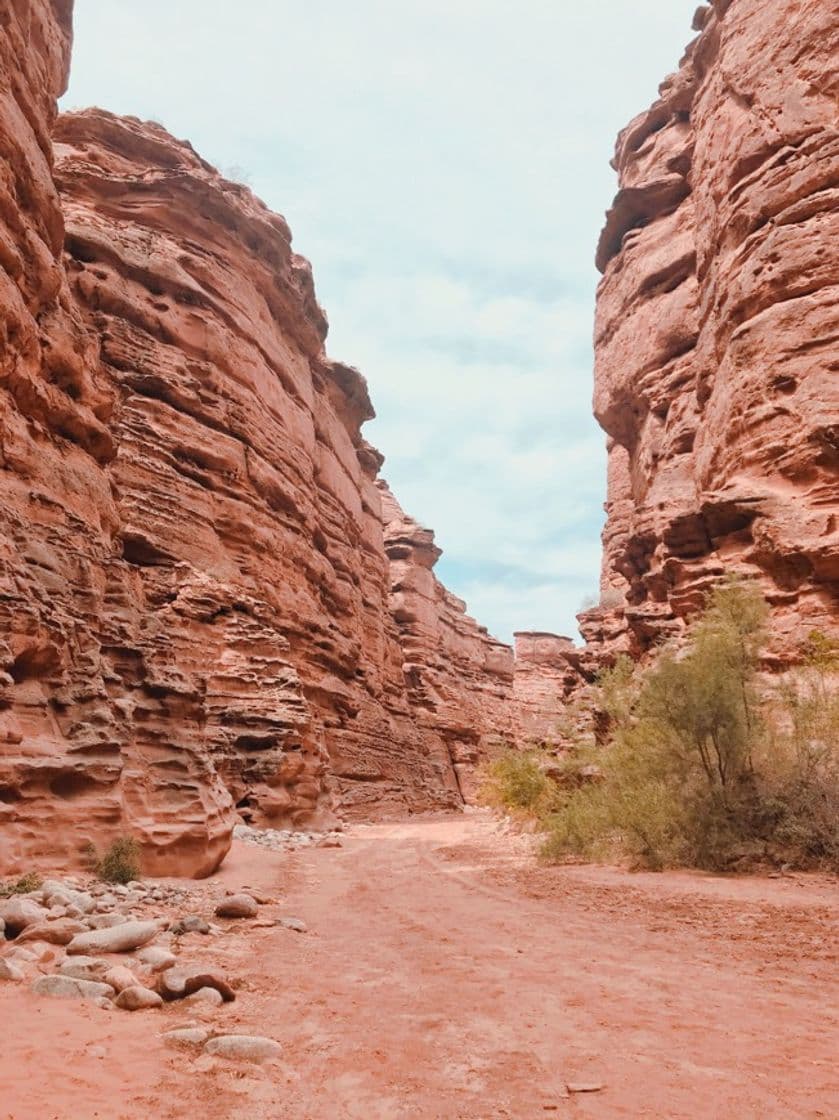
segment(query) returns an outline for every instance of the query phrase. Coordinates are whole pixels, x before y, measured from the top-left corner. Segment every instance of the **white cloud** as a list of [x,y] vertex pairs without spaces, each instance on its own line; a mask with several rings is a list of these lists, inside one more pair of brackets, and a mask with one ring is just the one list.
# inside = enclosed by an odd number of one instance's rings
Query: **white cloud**
[[233,7],[225,0],[76,0],[76,44],[68,107],[92,103],[160,121],[222,167],[241,166],[256,191],[290,220],[297,249],[312,258],[318,292],[331,320],[330,352],[365,371],[378,415],[367,434],[387,455],[385,472],[408,512],[433,526],[446,553],[440,570],[478,618],[503,637],[516,628],[557,628],[571,634],[580,599],[596,587],[605,478],[603,438],[590,416],[594,246],[615,182],[608,164],[617,130],[654,98],[656,85],[677,64],[696,0],[603,0],[587,5],[544,0],[355,0],[239,0]]

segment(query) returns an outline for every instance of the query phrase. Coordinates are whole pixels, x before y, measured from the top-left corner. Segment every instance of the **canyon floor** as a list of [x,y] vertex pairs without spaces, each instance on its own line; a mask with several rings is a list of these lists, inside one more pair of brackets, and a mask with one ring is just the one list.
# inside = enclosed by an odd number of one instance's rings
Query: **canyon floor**
[[[609,868],[546,868],[533,864],[527,839],[510,833],[483,813],[352,827],[340,848],[275,853],[237,841],[218,876],[192,887],[199,894],[247,884],[275,895],[281,912],[304,919],[308,933],[236,922],[201,945],[238,985],[236,1002],[195,1012],[176,1003],[159,1010],[130,1014],[65,1000],[37,997],[18,985],[0,984],[0,1013],[6,1026],[0,1063],[0,1116],[5,1120],[122,1120],[200,1117],[209,1120],[411,1120],[567,1117],[765,1120],[839,1116],[839,981],[839,894],[835,880],[811,876],[724,878],[683,873],[633,874]],[[283,1059],[262,1067],[164,1049],[160,1031],[203,1021],[226,1030],[273,1036],[283,1045]]]

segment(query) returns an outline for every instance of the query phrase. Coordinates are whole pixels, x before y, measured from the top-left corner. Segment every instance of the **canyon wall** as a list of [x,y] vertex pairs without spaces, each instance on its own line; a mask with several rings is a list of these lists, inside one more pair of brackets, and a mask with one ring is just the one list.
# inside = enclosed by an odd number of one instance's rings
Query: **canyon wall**
[[512,741],[514,734],[513,675],[513,650],[492,637],[467,614],[464,602],[447,591],[431,570],[440,555],[432,532],[406,516],[385,483],[380,482],[385,531],[385,545],[390,567],[390,609],[398,627],[411,706],[418,722],[434,731],[445,742],[453,764],[460,791],[466,801],[473,801],[477,790],[476,766],[497,746]]
[[602,581],[603,601],[622,604],[583,614],[580,628],[594,649],[642,654],[655,643],[681,632],[713,581],[729,571],[758,578],[772,607],[772,655],[779,667],[794,659],[809,630],[836,630],[839,611],[839,185],[839,6],[834,0],[719,0],[696,13],[696,37],[677,72],[663,83],[658,101],[620,133],[615,159],[620,188],[600,239],[596,263],[603,273],[597,302],[595,412],[609,436],[609,476]]
[[71,4],[21,1],[3,5],[0,122],[4,175],[0,188],[0,313],[4,335],[0,398],[0,871],[75,863],[123,832],[138,837],[149,873],[207,874],[223,859],[238,814],[258,824],[319,825],[333,818],[458,807],[472,791],[474,763],[510,726],[511,652],[474,623],[431,573],[437,549],[376,482],[382,459],[360,434],[373,412],[362,375],[325,356],[326,318],[316,302],[309,264],[293,252],[286,222],[158,126],[93,110],[56,119],[55,100],[67,81]]
[[129,735],[130,714],[121,695],[118,628],[131,596],[131,571],[118,557],[119,510],[109,471],[117,450],[110,426],[115,405],[113,389],[100,374],[97,337],[88,330],[73,299],[62,261],[64,228],[61,205],[53,177],[51,133],[56,113],[55,100],[66,84],[70,38],[70,4],[38,0],[4,3],[0,30],[0,167],[0,321],[3,330],[0,388],[0,873],[44,861],[59,865],[78,862],[85,844],[127,829],[139,835],[150,854],[177,846],[186,865],[198,872],[209,870],[227,849],[233,816],[229,794],[190,741],[168,754]]

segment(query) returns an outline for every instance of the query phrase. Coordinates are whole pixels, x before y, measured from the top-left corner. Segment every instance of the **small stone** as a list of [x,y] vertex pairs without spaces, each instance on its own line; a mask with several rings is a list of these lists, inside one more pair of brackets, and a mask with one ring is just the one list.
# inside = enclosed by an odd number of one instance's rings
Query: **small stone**
[[232,895],[223,900],[216,908],[215,913],[218,917],[235,919],[256,917],[258,910],[258,905],[255,899],[244,893]]
[[48,911],[33,900],[23,897],[19,897],[0,901],[0,917],[4,922],[6,937],[10,934],[16,936],[29,926],[46,920]]
[[102,914],[91,915],[87,919],[87,927],[90,929],[99,929],[112,928],[122,924],[127,920],[124,914],[118,913],[106,913]]
[[111,986],[119,993],[130,987],[137,986],[139,982],[137,978],[131,970],[122,965],[116,965],[107,970],[102,980]]
[[319,840],[317,843],[317,848],[340,848],[344,846],[341,837],[328,835]]
[[211,1039],[204,1045],[204,1052],[213,1056],[235,1060],[248,1061],[258,1063],[278,1058],[282,1052],[280,1044],[274,1040],[265,1037],[241,1035],[222,1035]]
[[138,952],[138,959],[152,972],[159,972],[176,964],[177,958],[173,953],[165,949],[155,946],[151,946]]
[[25,974],[18,964],[11,960],[0,958],[0,980],[19,982],[25,980]]
[[161,1036],[167,1047],[180,1049],[200,1048],[209,1038],[211,1034],[210,1029],[200,1028],[183,1028],[164,1032]]
[[67,946],[67,952],[72,955],[81,954],[130,952],[146,944],[159,932],[157,922],[127,921],[113,927],[96,930],[77,935]]
[[235,993],[223,975],[217,972],[213,972],[199,966],[174,966],[158,974],[157,989],[164,999],[169,1000],[183,999],[205,987],[218,989],[225,1001],[235,1000]]
[[115,990],[109,985],[101,983],[73,978],[62,975],[42,976],[34,982],[31,990],[37,994],[54,996],[62,998],[86,999],[97,1000],[103,998],[112,999]]
[[93,1045],[95,1046],[88,1047],[85,1052],[87,1056],[97,1059],[104,1059],[107,1055],[107,1051],[105,1047],[100,1045]]
[[41,955],[37,948],[32,945],[19,946],[15,945],[7,954],[5,959],[20,962],[28,963],[38,961]]
[[71,918],[61,918],[57,919],[34,923],[26,927],[17,939],[20,944],[29,941],[41,941],[56,945],[67,945],[76,935],[85,931],[86,927],[82,922]]
[[65,959],[59,966],[59,973],[73,978],[87,980],[102,981],[105,975],[112,967],[110,962],[101,959],[83,956]]
[[76,890],[72,888],[56,884],[49,892],[44,888],[45,901],[50,905],[64,905],[70,915],[70,908],[79,912],[70,916],[77,916],[90,913],[94,911],[96,904],[94,897],[88,892]]
[[308,930],[308,926],[303,920],[293,917],[282,917],[276,920],[275,924],[281,927],[300,933],[306,933]]
[[566,1087],[569,1093],[579,1094],[590,1093],[594,1093],[602,1091],[605,1087],[604,1083],[600,1082],[569,1082]]
[[243,891],[255,900],[260,905],[269,905],[275,903],[276,899],[264,892],[246,885],[243,889]]
[[138,984],[122,989],[114,1001],[116,1006],[123,1010],[134,1011],[155,1008],[162,1006],[163,1000],[160,994]]
[[169,928],[172,933],[176,935],[181,935],[186,933],[195,932],[202,934],[208,934],[210,931],[210,925],[204,919],[199,916],[192,915],[180,919],[171,924]]
[[183,1002],[186,1004],[199,1003],[204,1003],[213,1006],[220,1006],[224,1001],[222,994],[216,988],[210,987],[203,987],[186,997]]

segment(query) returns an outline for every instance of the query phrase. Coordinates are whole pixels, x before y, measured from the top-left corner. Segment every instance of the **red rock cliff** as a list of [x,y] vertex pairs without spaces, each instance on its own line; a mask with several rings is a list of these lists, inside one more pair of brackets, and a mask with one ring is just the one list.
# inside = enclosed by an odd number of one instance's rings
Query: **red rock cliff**
[[387,559],[377,475],[382,460],[359,433],[372,410],[362,375],[325,357],[326,320],[316,302],[309,265],[292,251],[286,223],[159,127],[93,110],[55,120],[55,98],[66,80],[70,4],[11,3],[0,26],[3,72],[0,135],[8,169],[0,187],[0,313],[3,325],[0,598],[0,873],[39,863],[76,863],[87,840],[103,844],[124,831],[139,837],[150,873],[205,874],[226,852],[237,810],[259,823],[318,823],[337,809],[347,816],[459,806],[470,764],[495,727],[509,726],[510,651],[488,637],[429,573],[433,602],[419,605],[429,630],[408,626],[400,597],[427,593],[414,573],[390,589],[395,544],[390,513]]
[[419,723],[439,735],[453,764],[460,791],[466,801],[473,800],[477,789],[476,767],[496,745],[513,740],[514,728],[512,695],[513,673],[513,650],[493,638],[466,613],[466,603],[452,595],[435,576],[432,568],[441,554],[432,532],[406,516],[386,484],[379,482],[385,529],[385,546],[390,565],[390,608],[398,627],[411,706]]
[[626,600],[626,608],[584,615],[582,630],[594,644],[641,653],[662,637],[679,633],[711,582],[729,570],[759,576],[774,610],[774,652],[783,664],[811,628],[835,629],[839,615],[839,131],[839,7],[834,0],[719,0],[696,14],[699,37],[690,45],[678,73],[663,82],[659,100],[620,134],[615,160],[621,185],[600,240],[597,260],[603,274],[597,304],[595,411],[609,437],[609,481],[602,589]]
[[188,738],[168,754],[126,732],[131,716],[119,676],[122,653],[114,634],[116,620],[131,596],[131,574],[119,555],[120,514],[109,471],[116,449],[111,427],[116,398],[99,368],[97,336],[88,331],[72,297],[62,263],[64,224],[52,169],[51,129],[55,118],[55,98],[64,88],[69,59],[70,4],[24,0],[4,4],[0,24],[0,147],[3,156],[0,201],[0,318],[3,333],[0,387],[0,872],[46,860],[56,864],[78,862],[82,844],[127,830],[143,838],[150,863],[163,870],[184,866],[200,874],[215,865],[227,849],[233,817],[230,795]]

